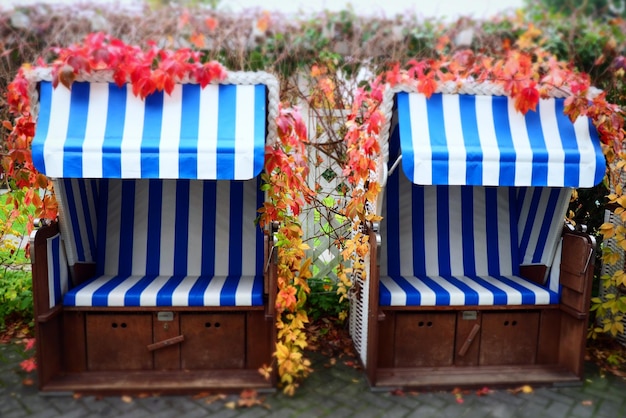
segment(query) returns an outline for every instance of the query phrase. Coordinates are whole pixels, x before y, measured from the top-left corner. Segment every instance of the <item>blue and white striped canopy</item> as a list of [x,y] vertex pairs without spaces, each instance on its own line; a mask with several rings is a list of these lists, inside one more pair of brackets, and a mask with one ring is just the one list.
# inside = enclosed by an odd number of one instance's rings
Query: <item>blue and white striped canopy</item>
[[50,82],[40,82],[40,109],[32,146],[34,164],[39,171],[53,178],[166,178],[244,180],[256,177],[263,168],[266,130],[266,85],[209,85],[202,89],[198,84],[177,84],[171,95],[159,92],[150,95],[144,100],[133,95],[131,85],[121,87],[108,83],[74,82],[70,90],[61,85],[54,90]]
[[432,185],[536,186],[561,187],[592,187],[604,179],[605,161],[596,131],[587,117],[579,117],[574,124],[563,113],[564,99],[541,99],[536,111],[530,111],[524,115],[516,111],[513,100],[505,96],[490,96],[451,94],[434,94],[428,99],[422,93],[397,93],[397,110],[403,169],[408,178],[415,184]]

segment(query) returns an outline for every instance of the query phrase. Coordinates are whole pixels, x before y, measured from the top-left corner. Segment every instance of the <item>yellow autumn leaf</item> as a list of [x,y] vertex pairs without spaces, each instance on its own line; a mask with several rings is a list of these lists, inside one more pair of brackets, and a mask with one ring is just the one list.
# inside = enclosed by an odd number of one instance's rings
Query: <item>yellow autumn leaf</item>
[[528,394],[533,393],[533,388],[529,385],[523,385],[521,389],[522,393]]
[[610,265],[614,265],[619,262],[619,261],[621,257],[619,253],[612,251],[607,251],[603,253],[602,258],[603,263]]
[[613,224],[609,223],[605,223],[600,226],[599,230],[602,235],[603,235],[604,239],[609,239],[615,235],[615,229]]

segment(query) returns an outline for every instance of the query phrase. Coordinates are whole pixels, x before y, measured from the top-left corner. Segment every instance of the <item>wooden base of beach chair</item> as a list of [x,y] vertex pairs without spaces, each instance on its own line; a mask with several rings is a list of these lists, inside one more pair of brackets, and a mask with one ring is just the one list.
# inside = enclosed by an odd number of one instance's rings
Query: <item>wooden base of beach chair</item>
[[375,304],[378,299],[378,276],[376,252],[370,258],[372,276],[367,289],[370,300],[367,327],[368,340],[365,370],[370,385],[375,388],[395,388],[399,387],[433,389],[462,387],[503,386],[513,387],[523,384],[546,385],[578,382],[582,379],[593,269],[593,241],[583,234],[566,233],[564,237],[560,268],[561,300],[559,304],[542,305],[410,306],[382,307]]
[[264,310],[251,310],[247,312],[172,310],[147,312],[143,309],[135,311],[66,310],[47,323],[40,324],[39,330],[51,330],[41,334],[42,355],[46,356],[40,389],[44,391],[66,391],[104,393],[156,392],[163,393],[176,393],[249,388],[272,388],[275,382],[263,378],[257,370],[264,365],[269,365],[272,360],[274,328],[272,321],[266,320]]
[[554,384],[577,381],[581,379],[586,321],[572,317],[557,306],[541,309],[483,309],[444,310],[432,311],[384,310],[384,319],[379,322],[377,368],[371,379],[376,387],[393,387],[442,388],[488,386],[511,386],[519,384]]

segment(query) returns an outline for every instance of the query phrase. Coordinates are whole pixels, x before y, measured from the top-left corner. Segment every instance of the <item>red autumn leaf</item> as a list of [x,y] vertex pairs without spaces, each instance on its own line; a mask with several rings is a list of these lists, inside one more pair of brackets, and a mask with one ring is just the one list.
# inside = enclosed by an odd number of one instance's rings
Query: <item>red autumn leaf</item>
[[[384,122],[384,115],[379,111],[371,113],[367,127],[367,133],[371,135],[378,135],[382,126]],[[368,150],[363,150],[366,152]]]
[[74,70],[75,74],[77,74],[82,71],[88,71],[90,67],[88,61],[85,56],[79,55],[69,55],[65,61],[65,64],[70,66]]
[[20,362],[20,367],[26,372],[31,372],[37,369],[36,361],[35,358],[29,358]]
[[431,77],[426,76],[418,81],[418,91],[425,95],[429,99],[435,92],[437,88],[438,84],[435,79]]
[[213,17],[209,17],[205,19],[205,24],[209,30],[209,31],[213,32],[218,27],[219,23],[217,19]]
[[35,338],[28,338],[24,340],[24,350],[27,351],[28,351],[34,348],[35,346],[36,341]]
[[127,75],[126,73],[123,69],[119,68],[117,68],[113,75],[113,79],[115,83],[118,87],[123,87],[127,80]]
[[487,387],[486,386],[476,391],[476,395],[479,396],[485,396],[491,394],[492,391]]
[[92,54],[89,64],[92,70],[102,70],[110,68],[115,66],[112,54],[106,49],[102,47],[95,50]]
[[522,89],[520,93],[515,99],[515,107],[520,113],[526,114],[530,110],[535,111],[540,99],[539,91],[535,87],[535,82],[530,85]]

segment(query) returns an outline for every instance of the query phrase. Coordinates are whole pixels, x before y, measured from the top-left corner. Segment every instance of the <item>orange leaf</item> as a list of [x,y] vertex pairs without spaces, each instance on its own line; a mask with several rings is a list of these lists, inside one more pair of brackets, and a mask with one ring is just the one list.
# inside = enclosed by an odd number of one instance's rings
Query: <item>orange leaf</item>
[[72,85],[76,78],[76,73],[75,75],[74,70],[71,66],[67,65],[62,68],[60,72],[59,71],[58,79],[66,88],[71,89],[71,85]]
[[205,19],[205,24],[209,30],[210,31],[212,32],[218,27],[219,23],[217,19],[213,17],[209,17]]
[[264,11],[261,17],[257,20],[256,24],[256,28],[261,32],[266,32],[269,28],[271,21],[270,13],[268,11]]
[[194,46],[200,49],[205,47],[205,39],[203,34],[201,33],[195,32],[191,35],[190,40]]

